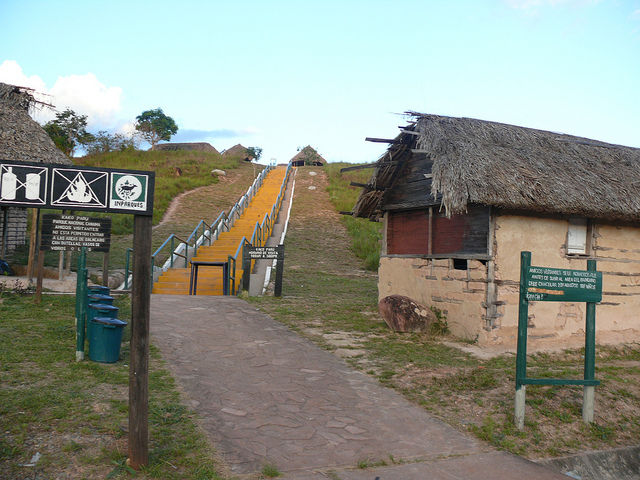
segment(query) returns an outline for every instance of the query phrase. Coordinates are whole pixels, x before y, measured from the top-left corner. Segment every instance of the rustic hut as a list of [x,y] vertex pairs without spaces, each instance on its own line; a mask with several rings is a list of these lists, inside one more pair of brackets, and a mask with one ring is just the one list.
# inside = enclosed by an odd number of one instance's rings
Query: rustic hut
[[250,153],[248,149],[240,144],[236,144],[236,145],[222,152],[222,156],[227,157],[242,157],[245,161],[249,161],[253,160],[253,156]]
[[[636,318],[640,307],[640,186],[640,150],[574,136],[466,118],[456,118],[410,113],[412,119],[393,140],[369,139],[390,143],[387,152],[379,159],[351,214],[384,222],[384,239],[379,271],[379,298],[398,293],[445,311],[450,328],[456,335],[486,345],[516,346],[521,251],[531,251],[534,265],[585,271],[587,259],[595,259],[603,277],[603,301],[597,305],[597,340],[605,344],[640,340],[640,324]],[[585,304],[564,302],[530,302],[529,337],[541,348],[574,346],[584,342]]]
[[[72,164],[71,160],[60,151],[40,125],[31,118],[29,114],[31,109],[43,106],[33,97],[31,89],[0,83],[0,160],[15,162],[27,162],[65,164]],[[13,207],[2,207],[2,214],[0,218],[0,255],[5,252],[25,243],[27,223],[27,213],[25,208]]]
[[293,157],[291,161],[292,166],[302,166],[306,165],[315,166],[322,166],[327,162],[315,149],[310,146],[306,146],[300,150],[298,154]]
[[155,150],[160,151],[195,151],[202,152],[219,154],[216,148],[207,142],[194,142],[190,143],[160,143],[155,146]]

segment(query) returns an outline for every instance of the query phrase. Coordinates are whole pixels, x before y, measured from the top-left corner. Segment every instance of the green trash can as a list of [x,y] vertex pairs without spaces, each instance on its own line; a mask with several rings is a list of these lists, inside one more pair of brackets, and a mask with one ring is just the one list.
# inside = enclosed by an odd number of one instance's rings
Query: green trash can
[[113,305],[114,297],[104,294],[89,294],[88,297],[88,303],[95,303],[109,305]]
[[93,327],[92,320],[97,317],[102,317],[117,318],[119,309],[118,307],[111,305],[99,303],[93,303],[93,302],[88,305],[86,320],[86,337],[89,341],[89,348],[91,348],[92,329]]
[[110,291],[109,287],[105,286],[92,285],[87,287],[87,291],[89,295],[94,294],[100,294],[109,295]]
[[90,322],[91,328],[89,359],[96,362],[105,363],[113,363],[118,361],[120,355],[120,351],[124,328],[128,323],[124,321],[116,318],[104,317],[95,317]]

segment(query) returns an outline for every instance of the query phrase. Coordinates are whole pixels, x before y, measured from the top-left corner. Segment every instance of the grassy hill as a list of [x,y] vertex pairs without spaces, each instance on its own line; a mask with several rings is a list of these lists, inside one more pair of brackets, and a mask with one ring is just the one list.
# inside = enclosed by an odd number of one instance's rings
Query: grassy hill
[[[153,219],[154,229],[152,246],[154,250],[172,233],[184,238],[189,236],[200,220],[210,223],[216,219],[220,212],[229,210],[253,182],[254,178],[265,167],[245,162],[239,157],[224,157],[216,153],[189,151],[135,151],[131,152],[113,152],[73,159],[77,165],[108,168],[118,168],[156,172]],[[117,214],[102,214],[90,211],[89,216],[109,216],[112,221],[112,232],[110,248],[110,270],[125,268],[125,250],[132,247],[133,215]],[[196,208],[169,210],[172,200],[188,192],[197,196],[201,204]],[[15,253],[10,261],[14,265],[26,265],[28,257],[28,244]],[[88,252],[87,266],[91,268],[101,268],[103,254]],[[45,263],[47,267],[58,268],[58,252],[47,252]],[[213,169],[226,171],[226,176],[211,175]],[[72,271],[77,263],[77,255],[72,256]]]

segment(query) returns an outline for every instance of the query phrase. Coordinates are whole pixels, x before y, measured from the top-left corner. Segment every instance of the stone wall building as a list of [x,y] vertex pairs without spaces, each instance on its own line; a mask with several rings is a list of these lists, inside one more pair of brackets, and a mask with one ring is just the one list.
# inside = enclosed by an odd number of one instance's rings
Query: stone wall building
[[[478,120],[411,113],[413,119],[396,138],[388,140],[389,148],[377,163],[351,214],[385,222],[379,273],[379,299],[394,294],[405,295],[420,303],[432,305],[444,311],[451,331],[457,336],[480,344],[514,349],[516,345],[520,280],[520,256],[522,251],[532,252],[532,265],[585,271],[587,259],[595,259],[603,277],[603,298],[596,308],[598,343],[640,342],[640,150],[578,137]],[[531,348],[548,349],[584,346],[585,303],[529,301],[529,337]]]

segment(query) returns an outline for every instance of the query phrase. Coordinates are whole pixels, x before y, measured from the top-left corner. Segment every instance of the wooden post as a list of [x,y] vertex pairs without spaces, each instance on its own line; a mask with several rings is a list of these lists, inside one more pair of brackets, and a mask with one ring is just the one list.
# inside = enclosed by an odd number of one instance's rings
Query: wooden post
[[132,308],[129,389],[129,465],[136,470],[148,464],[148,388],[149,366],[149,334],[151,279],[151,256],[152,216],[134,215],[134,224],[133,243],[134,247],[133,260]]
[[[87,294],[88,293],[87,286],[86,251],[86,247],[81,247],[78,258],[77,269],[76,298],[76,361],[82,361],[85,357],[85,344],[86,322]],[[70,257],[70,252],[68,252]]]
[[107,251],[103,253],[102,279],[102,285],[108,287],[109,285],[109,252]]
[[39,251],[37,269],[36,293],[35,294],[34,303],[38,304],[41,303],[43,285],[44,263],[45,251]]
[[36,255],[36,250],[38,225],[39,221],[39,208],[32,208],[32,222],[30,235],[29,258],[28,257],[27,273],[28,281],[32,283],[34,266]]

